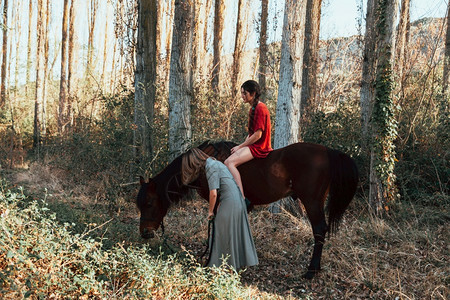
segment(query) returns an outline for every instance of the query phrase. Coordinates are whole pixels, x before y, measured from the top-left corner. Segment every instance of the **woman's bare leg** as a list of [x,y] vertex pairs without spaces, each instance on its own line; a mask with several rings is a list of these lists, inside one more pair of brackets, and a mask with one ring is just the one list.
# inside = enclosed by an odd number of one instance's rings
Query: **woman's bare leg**
[[243,188],[241,177],[237,167],[242,164],[253,159],[253,157],[249,148],[247,147],[243,147],[238,150],[226,159],[224,163],[228,168],[230,172],[233,176],[237,184],[240,189],[243,196],[245,197],[244,193]]

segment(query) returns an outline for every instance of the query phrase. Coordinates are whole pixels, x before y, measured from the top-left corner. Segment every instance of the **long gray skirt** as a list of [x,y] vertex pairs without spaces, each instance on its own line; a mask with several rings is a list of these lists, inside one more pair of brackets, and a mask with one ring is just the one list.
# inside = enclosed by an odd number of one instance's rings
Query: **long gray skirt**
[[[248,220],[245,202],[236,183],[226,167],[218,161],[213,168],[220,168],[218,173],[220,178],[220,202],[214,222],[214,236],[210,243],[211,254],[208,266],[220,266],[225,259],[227,264],[237,270],[247,266],[258,265],[258,259]],[[212,173],[207,171],[207,175]]]

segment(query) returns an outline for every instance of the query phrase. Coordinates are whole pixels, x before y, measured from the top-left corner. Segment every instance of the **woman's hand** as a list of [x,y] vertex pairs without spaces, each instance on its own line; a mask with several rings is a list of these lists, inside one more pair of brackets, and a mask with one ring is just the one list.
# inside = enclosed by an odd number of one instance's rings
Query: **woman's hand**
[[208,218],[208,220],[212,220],[214,217],[214,210],[216,202],[217,196],[217,189],[212,189],[214,190],[210,190],[209,201]]
[[241,145],[240,145],[233,147],[231,150],[231,154],[233,154],[241,148]]

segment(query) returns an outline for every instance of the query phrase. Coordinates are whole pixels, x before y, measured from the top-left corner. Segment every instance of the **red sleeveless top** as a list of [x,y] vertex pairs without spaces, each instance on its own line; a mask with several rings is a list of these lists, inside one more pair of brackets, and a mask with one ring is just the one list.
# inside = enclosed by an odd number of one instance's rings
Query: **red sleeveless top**
[[253,144],[248,146],[254,158],[264,158],[273,150],[271,146],[271,127],[270,114],[265,103],[259,102],[256,106],[253,121],[253,126],[250,126],[250,115],[251,117],[253,107],[250,108],[249,113],[249,126],[248,130],[249,136],[255,132],[260,129],[262,130],[262,135],[260,139]]

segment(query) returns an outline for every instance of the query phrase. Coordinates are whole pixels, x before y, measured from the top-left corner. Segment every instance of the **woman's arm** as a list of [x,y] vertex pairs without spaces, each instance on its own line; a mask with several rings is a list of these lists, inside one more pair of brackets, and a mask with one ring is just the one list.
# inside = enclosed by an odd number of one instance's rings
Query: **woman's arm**
[[217,198],[217,190],[215,189],[211,190],[210,189],[209,198],[209,204],[208,219],[210,219],[214,217],[214,210]]
[[247,146],[253,144],[261,138],[262,134],[262,129],[259,129],[250,136],[241,144],[238,146],[242,147]]
[[252,134],[252,135],[247,137],[245,141],[241,144],[232,148],[231,151],[232,154],[238,150],[243,147],[248,146],[253,144],[261,138],[262,134],[262,129],[258,129],[257,131]]

